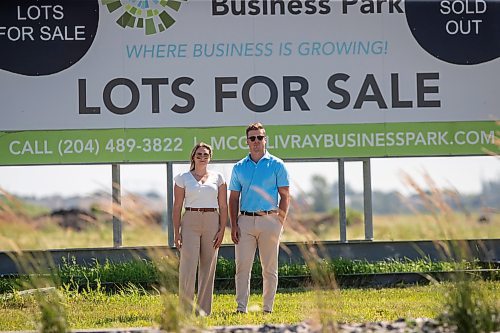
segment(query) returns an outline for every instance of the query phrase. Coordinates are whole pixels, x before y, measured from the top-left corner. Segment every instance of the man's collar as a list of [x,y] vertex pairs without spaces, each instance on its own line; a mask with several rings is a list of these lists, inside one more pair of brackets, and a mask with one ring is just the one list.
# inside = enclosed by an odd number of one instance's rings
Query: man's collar
[[[270,153],[266,149],[265,153],[259,161],[263,159],[270,159],[271,157]],[[255,163],[251,158],[251,154],[249,152],[245,159],[247,160],[245,161],[251,161]]]

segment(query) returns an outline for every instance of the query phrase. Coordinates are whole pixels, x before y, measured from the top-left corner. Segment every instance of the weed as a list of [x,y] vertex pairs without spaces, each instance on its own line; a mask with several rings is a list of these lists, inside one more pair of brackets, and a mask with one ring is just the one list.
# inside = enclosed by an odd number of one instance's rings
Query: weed
[[39,331],[43,333],[64,333],[69,331],[67,317],[64,304],[63,304],[61,295],[58,290],[53,290],[47,293],[37,291],[36,296],[41,314]]
[[[477,281],[472,276],[465,274],[460,274],[452,286],[451,290],[445,294],[446,300],[443,313],[440,317],[441,321],[445,322],[449,325],[456,327],[457,333],[465,333],[492,332],[500,330],[500,310],[498,301],[489,300],[480,289],[476,288]],[[430,175],[425,174],[424,179],[429,189],[427,192],[410,177],[406,176],[407,183],[419,194],[422,201],[432,215],[435,223],[446,236],[447,241],[439,242],[436,246],[443,251],[443,255],[447,258],[456,258],[463,261],[471,258],[471,250],[468,246],[467,242],[463,241],[454,240],[456,231],[452,222],[453,216],[451,207],[445,199],[443,193],[436,185]],[[455,201],[460,205],[460,198],[457,191],[454,195]]]
[[456,327],[458,333],[496,332],[500,330],[500,313],[499,304],[495,304],[494,300],[488,299],[484,292],[474,286],[474,282],[469,278],[465,278],[455,283],[446,295],[445,312],[441,315],[440,320]]

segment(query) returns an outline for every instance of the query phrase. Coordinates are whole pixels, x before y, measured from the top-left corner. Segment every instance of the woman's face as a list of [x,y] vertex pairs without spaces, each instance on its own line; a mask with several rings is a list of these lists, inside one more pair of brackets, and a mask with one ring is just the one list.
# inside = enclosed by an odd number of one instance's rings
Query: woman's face
[[205,165],[209,163],[210,161],[210,151],[208,148],[204,147],[199,147],[196,151],[194,155],[194,159],[195,165]]

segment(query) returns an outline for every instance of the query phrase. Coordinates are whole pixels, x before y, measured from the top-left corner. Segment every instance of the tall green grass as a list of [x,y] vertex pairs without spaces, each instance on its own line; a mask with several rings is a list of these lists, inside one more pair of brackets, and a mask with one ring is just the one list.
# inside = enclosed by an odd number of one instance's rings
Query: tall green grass
[[[63,257],[63,264],[53,271],[64,288],[77,290],[82,289],[95,289],[107,284],[115,284],[120,287],[131,285],[149,287],[167,283],[162,278],[162,268],[171,266],[168,257],[159,257],[154,260],[135,260],[127,262],[114,263],[110,261],[100,262],[94,261],[88,265],[78,265],[74,257],[69,260]],[[483,268],[478,261],[432,261],[428,259],[411,260],[407,259],[389,259],[377,262],[369,262],[365,260],[348,260],[340,258],[339,259],[327,260],[323,259],[316,261],[314,267],[310,263],[298,264],[283,264],[278,267],[278,275],[282,277],[289,277],[312,276],[315,271],[320,270],[335,276],[350,274],[390,273],[407,272],[427,273],[432,272],[451,272],[461,270],[473,270]],[[233,279],[236,271],[235,262],[224,258],[219,258],[217,263],[216,278]],[[29,279],[29,275],[12,278],[0,278],[0,292],[20,289]],[[262,275],[260,262],[254,262],[252,272],[252,278],[258,278]],[[174,278],[169,284],[178,283]],[[176,270],[176,265],[171,269]]]

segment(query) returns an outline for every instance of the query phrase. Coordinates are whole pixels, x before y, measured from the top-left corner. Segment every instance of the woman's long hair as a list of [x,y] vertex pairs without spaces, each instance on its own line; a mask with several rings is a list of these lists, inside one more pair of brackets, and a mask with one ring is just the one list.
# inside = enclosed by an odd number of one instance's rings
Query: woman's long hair
[[208,144],[203,142],[199,142],[194,146],[192,150],[191,155],[190,163],[191,163],[190,167],[190,171],[193,171],[195,168],[195,162],[194,160],[197,149],[201,147],[207,148],[209,151],[210,158],[212,158],[212,147]]

